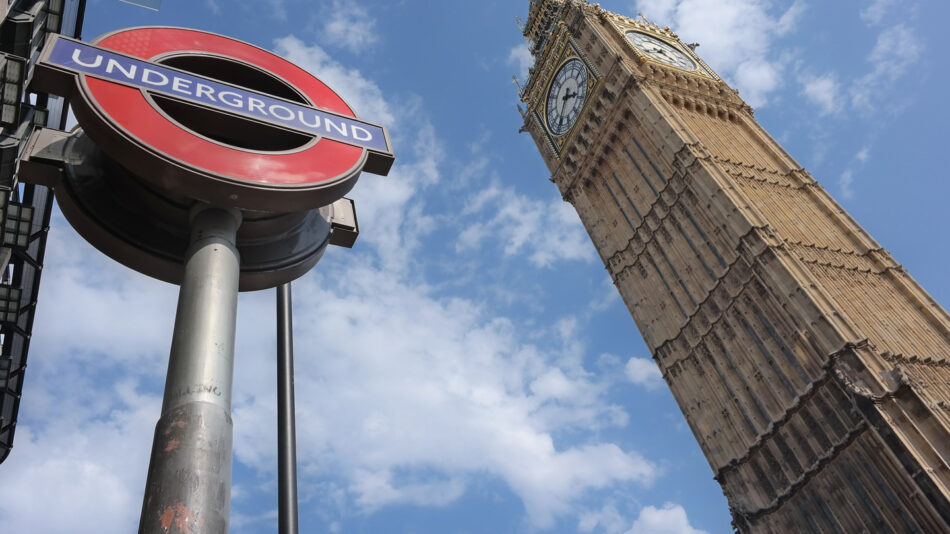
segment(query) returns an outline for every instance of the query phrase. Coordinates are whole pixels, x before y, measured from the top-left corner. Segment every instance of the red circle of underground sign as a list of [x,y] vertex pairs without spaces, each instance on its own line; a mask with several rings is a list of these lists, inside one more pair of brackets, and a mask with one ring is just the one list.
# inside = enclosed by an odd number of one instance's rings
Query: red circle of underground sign
[[[119,127],[146,145],[186,165],[229,179],[259,187],[291,188],[328,184],[342,176],[352,174],[363,160],[365,149],[325,138],[300,151],[273,153],[251,152],[213,142],[182,127],[158,111],[146,98],[142,90],[86,76],[90,99]],[[355,118],[355,114],[340,96],[318,79],[301,68],[274,54],[246,43],[218,35],[189,29],[155,27],[122,30],[100,38],[93,44],[148,61],[160,55],[181,52],[211,53],[245,62],[269,72],[291,85],[308,98],[313,106]]]

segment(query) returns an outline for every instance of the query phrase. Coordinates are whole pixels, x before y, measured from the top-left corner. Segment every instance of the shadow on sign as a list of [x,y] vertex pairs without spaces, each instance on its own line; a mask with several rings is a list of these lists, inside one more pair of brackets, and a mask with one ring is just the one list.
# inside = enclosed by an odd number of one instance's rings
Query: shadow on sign
[[136,5],[150,9],[158,11],[160,8],[161,0],[121,0],[125,2]]

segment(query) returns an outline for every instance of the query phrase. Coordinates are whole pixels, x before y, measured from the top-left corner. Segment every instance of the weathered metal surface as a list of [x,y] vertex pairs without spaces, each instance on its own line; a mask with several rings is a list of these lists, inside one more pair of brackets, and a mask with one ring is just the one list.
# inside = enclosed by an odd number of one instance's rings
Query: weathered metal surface
[[161,417],[156,428],[139,530],[140,534],[225,534],[228,530],[230,501],[233,427],[230,412],[239,271],[239,256],[234,243],[241,216],[233,210],[198,207],[192,211],[192,245],[188,252],[178,305]]
[[139,534],[223,534],[228,532],[229,522],[232,444],[232,421],[228,412],[220,406],[205,402],[191,402],[173,409],[162,416],[156,427]]

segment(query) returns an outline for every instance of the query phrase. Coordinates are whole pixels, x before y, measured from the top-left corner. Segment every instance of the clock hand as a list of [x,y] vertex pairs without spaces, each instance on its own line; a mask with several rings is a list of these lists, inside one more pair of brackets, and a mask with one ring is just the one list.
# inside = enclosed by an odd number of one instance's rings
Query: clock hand
[[561,99],[561,101],[558,114],[560,115],[563,113],[563,109],[566,104],[566,101],[570,98],[577,95],[570,95],[570,89],[567,89],[564,96]]

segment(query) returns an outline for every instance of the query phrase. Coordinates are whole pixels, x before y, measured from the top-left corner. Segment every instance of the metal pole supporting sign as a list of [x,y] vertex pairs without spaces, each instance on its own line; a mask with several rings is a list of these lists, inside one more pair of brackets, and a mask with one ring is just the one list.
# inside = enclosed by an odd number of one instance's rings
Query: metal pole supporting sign
[[229,521],[232,440],[231,397],[240,260],[236,245],[236,233],[242,218],[238,210],[196,206],[192,211],[192,243],[187,253],[173,335],[161,417],[156,426],[139,530],[139,534],[168,534],[173,525],[177,532],[198,531],[212,533],[226,533]]

